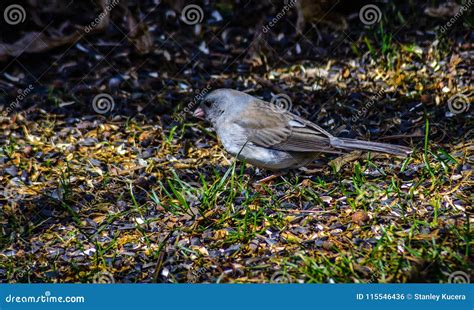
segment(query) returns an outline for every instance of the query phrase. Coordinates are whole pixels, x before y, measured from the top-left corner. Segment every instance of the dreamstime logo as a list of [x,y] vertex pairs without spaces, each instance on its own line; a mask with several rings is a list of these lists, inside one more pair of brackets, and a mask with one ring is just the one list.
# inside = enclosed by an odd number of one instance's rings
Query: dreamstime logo
[[184,7],[181,13],[181,18],[183,22],[189,25],[194,25],[202,22],[204,15],[202,8],[200,6],[193,4],[191,4]]
[[94,28],[99,25],[102,21],[113,9],[113,8],[119,4],[119,0],[109,0],[107,1],[106,2],[106,6],[104,7],[104,11],[99,14],[91,23],[91,24],[85,27],[84,30],[87,34],[88,33]]
[[11,25],[16,25],[24,22],[26,18],[26,12],[24,8],[20,5],[16,4],[12,4],[5,9],[4,14],[4,18],[6,22],[7,23]]
[[277,271],[272,275],[270,279],[270,283],[292,283],[292,280],[290,276],[287,272],[283,271]]
[[[440,28],[440,33],[444,33],[461,18],[464,13],[469,11],[470,7],[474,4],[474,0],[468,0],[460,7],[458,12],[444,25]],[[448,7],[453,4],[450,2],[448,2],[443,5]],[[425,10],[426,14],[427,10]]]
[[378,283],[378,279],[379,275],[377,271],[376,271],[373,273],[372,274],[370,278],[366,283],[366,284],[377,283]]
[[179,122],[183,122],[187,113],[190,113],[199,103],[207,94],[211,89],[211,85],[208,85],[194,96],[192,101],[188,103],[188,105],[181,112],[177,113],[177,112],[173,114],[172,118],[177,121]]
[[456,114],[463,113],[468,111],[470,107],[470,100],[469,96],[472,94],[467,95],[463,93],[459,93],[452,96],[448,99],[448,107],[450,111],[454,114]]
[[197,281],[197,279],[198,279],[207,272],[210,271],[207,268],[203,267],[200,268],[196,270],[193,270],[191,273]]
[[470,283],[470,279],[469,275],[465,272],[461,271],[457,271],[450,273],[448,279],[448,283],[459,284],[466,284]]
[[266,33],[274,26],[279,22],[279,20],[285,16],[289,10],[295,6],[297,2],[296,0],[291,0],[286,4],[285,4],[282,10],[267,24],[263,26],[263,32]]
[[16,274],[18,278],[23,278],[29,274],[31,270],[32,269],[28,266],[24,267],[20,270],[19,270],[17,274]]
[[289,111],[291,111],[292,107],[292,103],[291,99],[288,95],[284,94],[278,94],[274,96],[273,96],[270,102],[271,104],[271,109],[276,112],[279,113],[283,113]]
[[114,100],[111,95],[105,93],[101,93],[101,94],[96,95],[93,99],[92,105],[95,112],[99,113],[100,114],[105,114],[113,110],[115,105]]
[[115,283],[115,280],[113,274],[109,272],[105,271],[102,271],[97,273],[93,276],[92,283],[101,284],[111,284]]
[[363,6],[359,12],[359,17],[363,24],[368,25],[372,25],[379,22],[381,19],[382,15],[381,11],[378,6],[377,6],[373,4],[370,4]]
[[370,100],[361,108],[363,109],[358,110],[356,115],[353,115],[352,120],[354,122],[355,122],[361,118],[359,117],[362,117],[366,115],[367,113],[372,107],[376,102],[380,101],[380,99],[384,96],[385,92],[383,89],[382,89],[370,98]]
[[11,113],[14,109],[16,109],[20,107],[20,103],[33,91],[34,87],[30,84],[27,88],[23,89],[20,89],[19,88],[17,97],[15,99],[6,110],[7,113]]
[[175,112],[177,113],[173,113],[171,117],[176,121],[180,123],[183,123],[185,119],[184,116],[185,115],[182,112],[180,113]]

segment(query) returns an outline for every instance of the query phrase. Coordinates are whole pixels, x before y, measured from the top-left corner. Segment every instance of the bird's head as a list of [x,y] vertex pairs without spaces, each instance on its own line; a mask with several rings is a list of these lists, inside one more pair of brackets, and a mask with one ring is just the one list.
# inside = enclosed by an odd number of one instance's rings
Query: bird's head
[[206,120],[214,124],[225,115],[229,115],[237,113],[245,107],[248,102],[253,98],[249,95],[242,92],[230,89],[218,89],[213,91],[204,97],[199,106],[192,115],[198,118]]

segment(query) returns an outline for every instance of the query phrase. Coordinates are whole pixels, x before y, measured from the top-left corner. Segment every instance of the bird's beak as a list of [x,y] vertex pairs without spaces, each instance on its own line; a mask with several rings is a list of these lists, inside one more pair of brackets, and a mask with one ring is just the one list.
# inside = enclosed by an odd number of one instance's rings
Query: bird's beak
[[203,109],[199,107],[194,111],[193,116],[200,119],[205,119],[205,113]]

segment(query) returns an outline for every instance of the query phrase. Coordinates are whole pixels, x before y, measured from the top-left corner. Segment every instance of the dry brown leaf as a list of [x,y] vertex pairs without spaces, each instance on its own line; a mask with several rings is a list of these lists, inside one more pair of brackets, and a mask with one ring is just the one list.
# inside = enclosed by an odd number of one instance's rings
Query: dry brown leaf
[[130,42],[134,45],[135,49],[141,54],[146,54],[150,52],[153,46],[153,38],[151,34],[148,30],[148,28],[146,24],[142,22],[137,22],[130,12],[129,12],[127,16],[127,21],[129,32],[128,38]]
[[59,37],[50,37],[44,33],[36,32],[29,32],[13,44],[0,43],[0,60],[4,60],[10,56],[16,57],[24,53],[38,53],[43,52],[68,43],[72,43],[76,41],[80,37],[79,33],[75,33],[67,36]]

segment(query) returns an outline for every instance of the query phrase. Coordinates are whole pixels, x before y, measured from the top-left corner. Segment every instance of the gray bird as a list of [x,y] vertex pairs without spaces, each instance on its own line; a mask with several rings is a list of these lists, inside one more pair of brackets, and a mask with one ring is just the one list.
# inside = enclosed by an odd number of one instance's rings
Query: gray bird
[[230,89],[217,89],[208,94],[194,112],[194,116],[209,121],[212,125],[227,152],[255,166],[275,171],[302,167],[310,163],[321,153],[333,153],[340,154],[345,151],[358,150],[379,152],[402,156],[406,156],[411,153],[411,149],[403,146],[352,139],[336,137],[317,125],[286,110],[278,108],[273,104],[263,101],[243,92]]

